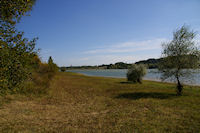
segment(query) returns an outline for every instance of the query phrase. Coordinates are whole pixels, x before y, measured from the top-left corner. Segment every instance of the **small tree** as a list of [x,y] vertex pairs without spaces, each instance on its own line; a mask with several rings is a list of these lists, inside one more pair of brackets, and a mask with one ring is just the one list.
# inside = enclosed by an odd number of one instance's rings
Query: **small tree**
[[142,78],[146,73],[146,67],[145,66],[140,64],[140,65],[133,64],[128,70],[127,75],[127,80],[130,81],[137,83],[137,82],[142,83]]
[[195,68],[199,67],[200,53],[199,49],[198,48],[193,40],[195,36],[195,32],[190,30],[189,27],[188,27],[184,25],[180,29],[176,30],[173,34],[173,40],[167,43],[164,43],[162,44],[163,48],[162,56],[163,58],[162,62],[160,64],[159,69],[162,73],[162,80],[164,80],[170,78],[175,79],[177,83],[177,95],[181,95],[182,93],[183,86],[181,82],[181,79],[185,77],[191,76],[192,72],[191,73],[191,69],[195,69]]
[[52,57],[50,56],[48,60],[48,62],[49,72],[53,72],[53,73],[58,71],[58,67],[53,61]]
[[48,64],[50,65],[53,64],[53,60],[51,56],[50,56],[48,60]]

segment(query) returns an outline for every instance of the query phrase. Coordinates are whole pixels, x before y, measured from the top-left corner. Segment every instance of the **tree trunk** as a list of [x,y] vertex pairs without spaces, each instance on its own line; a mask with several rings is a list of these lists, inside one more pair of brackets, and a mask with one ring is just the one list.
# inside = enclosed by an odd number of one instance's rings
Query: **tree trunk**
[[182,91],[183,87],[180,82],[178,76],[177,78],[177,83],[178,81],[177,88],[177,95],[180,95],[178,96],[182,95]]

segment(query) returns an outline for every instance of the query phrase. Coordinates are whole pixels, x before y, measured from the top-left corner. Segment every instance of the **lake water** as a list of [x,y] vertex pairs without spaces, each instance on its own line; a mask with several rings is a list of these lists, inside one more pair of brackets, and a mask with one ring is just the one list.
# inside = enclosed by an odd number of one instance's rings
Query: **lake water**
[[[67,70],[68,72],[72,72],[79,73],[90,76],[94,76],[107,77],[122,78],[126,78],[127,69],[86,69],[84,70]],[[193,73],[191,77],[183,78],[182,79],[183,83],[185,84],[196,85],[200,85],[200,69],[196,70],[191,70]],[[161,73],[159,73],[157,69],[148,69],[146,74],[143,79],[148,80],[161,81],[160,76],[161,78]],[[167,82],[173,82],[173,79],[169,79],[167,80],[165,81]]]

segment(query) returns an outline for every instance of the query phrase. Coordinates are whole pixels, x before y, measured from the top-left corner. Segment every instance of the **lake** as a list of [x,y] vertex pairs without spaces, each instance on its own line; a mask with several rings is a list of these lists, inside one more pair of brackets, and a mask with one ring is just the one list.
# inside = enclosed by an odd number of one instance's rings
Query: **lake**
[[[68,72],[72,72],[79,73],[90,76],[94,76],[107,77],[122,78],[126,78],[127,69],[85,69],[79,70],[73,69],[75,70],[67,70]],[[185,84],[196,85],[200,85],[200,69],[196,69],[198,70],[191,70],[192,74],[192,77],[182,78],[183,83]],[[146,74],[143,79],[146,80],[161,81],[160,76],[161,78],[161,73],[156,69],[148,69]],[[173,79],[167,79],[166,82],[174,82]]]

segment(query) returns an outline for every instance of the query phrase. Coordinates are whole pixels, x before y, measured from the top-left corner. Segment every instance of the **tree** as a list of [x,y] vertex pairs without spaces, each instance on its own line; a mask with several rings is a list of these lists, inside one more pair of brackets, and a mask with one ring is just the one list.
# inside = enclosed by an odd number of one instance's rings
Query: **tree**
[[146,74],[146,70],[145,66],[141,64],[139,65],[134,64],[128,69],[127,76],[127,80],[130,81],[137,83],[136,82],[142,83],[142,77]]
[[194,40],[195,35],[196,35],[194,31],[190,30],[190,28],[189,27],[184,25],[179,29],[176,30],[173,34],[173,40],[162,44],[163,49],[162,54],[163,59],[160,64],[159,69],[162,73],[162,80],[165,80],[169,78],[175,79],[177,83],[177,95],[181,95],[183,87],[181,79],[185,78],[184,77],[188,78],[188,76],[191,76],[191,69],[194,69],[199,67],[200,56],[200,52]]
[[20,20],[22,16],[26,15],[28,11],[32,10],[33,5],[34,5],[36,0],[1,0],[0,3],[0,10],[1,22],[4,22],[12,24],[17,24],[15,23],[20,21],[18,20]]
[[37,54],[37,50],[35,50],[35,45],[37,38],[33,38],[35,39],[29,41],[28,39],[23,37],[24,33],[16,30],[16,23],[20,20],[23,15],[26,15],[27,12],[31,10],[33,5],[35,2],[35,0],[1,0],[0,3],[0,57],[0,86],[1,90],[2,88],[6,89],[7,88],[11,90],[27,79],[28,75],[30,75],[31,69],[31,64],[33,63],[33,59]]
[[52,57],[50,56],[48,60],[48,62],[49,72],[53,72],[53,73],[57,71],[58,71],[58,67],[53,61]]
[[48,60],[48,64],[51,65],[53,64],[53,60],[51,56],[50,56]]

